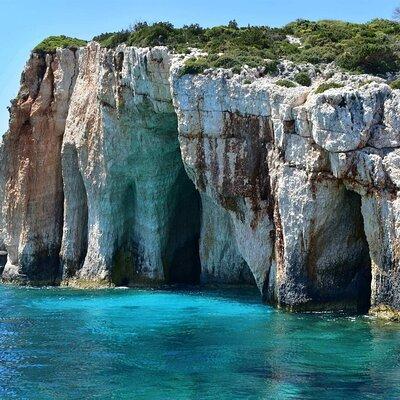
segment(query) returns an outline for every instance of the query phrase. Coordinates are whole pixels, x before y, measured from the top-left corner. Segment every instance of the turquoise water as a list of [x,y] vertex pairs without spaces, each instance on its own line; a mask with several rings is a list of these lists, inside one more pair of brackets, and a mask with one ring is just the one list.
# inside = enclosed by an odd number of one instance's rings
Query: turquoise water
[[364,317],[349,317],[330,314],[315,314],[297,315],[280,312],[259,303],[258,294],[252,291],[201,291],[115,290],[86,292],[61,289],[35,289],[0,287],[0,399],[235,399],[400,399],[400,326],[395,324],[383,324]]

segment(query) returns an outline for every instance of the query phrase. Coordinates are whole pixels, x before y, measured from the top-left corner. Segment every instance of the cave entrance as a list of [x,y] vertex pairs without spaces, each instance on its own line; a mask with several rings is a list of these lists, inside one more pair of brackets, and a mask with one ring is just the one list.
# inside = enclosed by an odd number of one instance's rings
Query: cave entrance
[[188,177],[182,165],[168,185],[156,190],[145,181],[132,182],[123,188],[122,195],[118,190],[114,190],[116,199],[111,202],[118,205],[115,212],[120,222],[115,231],[120,234],[114,244],[111,278],[113,283],[117,286],[130,286],[140,282],[162,281],[167,284],[198,284],[200,280],[200,271],[199,246],[201,208],[200,196],[192,182]]
[[371,294],[371,261],[369,253],[369,248],[364,228],[364,222],[361,207],[362,203],[361,196],[341,185],[333,186],[321,196],[317,208],[311,236],[311,241],[307,258],[307,273],[311,288],[311,297],[319,304],[326,304],[326,309],[334,309],[343,310],[353,313],[365,313],[369,311]]
[[168,202],[171,206],[171,210],[167,243],[163,262],[165,279],[168,284],[200,284],[201,267],[199,253],[200,228],[201,220],[201,201],[199,193],[183,168],[182,169],[170,193]]
[[348,203],[350,221],[352,225],[348,228],[350,232],[348,243],[349,249],[354,251],[353,255],[349,252],[349,265],[354,267],[354,276],[348,288],[348,293],[349,297],[354,299],[355,303],[355,311],[359,314],[364,314],[368,312],[371,304],[371,282],[372,278],[371,269],[371,262],[369,248],[365,232],[364,223],[364,219],[362,213],[362,198],[358,193],[346,189],[344,193],[344,198]]
[[0,246],[0,277],[2,274],[7,261],[7,252],[3,246]]

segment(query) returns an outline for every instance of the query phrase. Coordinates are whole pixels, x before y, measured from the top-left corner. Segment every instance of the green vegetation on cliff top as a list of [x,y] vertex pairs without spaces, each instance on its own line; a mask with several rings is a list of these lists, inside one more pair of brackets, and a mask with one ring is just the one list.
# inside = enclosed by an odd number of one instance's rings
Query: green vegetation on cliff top
[[45,39],[34,48],[32,52],[41,53],[54,53],[57,48],[68,48],[75,49],[86,45],[87,41],[75,38],[68,37],[63,35],[59,36],[51,36]]
[[396,79],[395,81],[391,82],[390,86],[391,86],[392,89],[400,89],[400,79]]
[[330,83],[323,83],[316,89],[315,93],[319,94],[331,89],[335,89],[343,87],[343,85],[338,83],[332,82]]
[[[335,62],[344,69],[356,73],[383,74],[399,70],[400,62],[400,24],[391,20],[376,19],[364,24],[360,24],[329,20],[318,21],[298,20],[280,28],[272,28],[265,26],[255,26],[239,27],[235,21],[231,21],[228,25],[209,28],[203,28],[196,24],[176,28],[168,22],[160,22],[152,24],[138,23],[128,30],[112,33],[105,33],[92,38],[105,47],[113,48],[122,43],[141,47],[164,45],[179,53],[189,53],[189,48],[197,48],[205,51],[209,55],[187,62],[187,73],[198,73],[209,67],[223,67],[237,69],[246,64],[250,66],[265,66],[268,72],[273,72],[276,67],[276,60],[287,59],[299,63],[309,62],[314,64]],[[66,47],[82,45],[84,41],[63,37],[53,37],[47,39],[36,47],[34,51],[54,51],[56,47]],[[288,35],[301,40],[292,40]]]
[[292,88],[298,86],[295,83],[287,79],[282,79],[275,82],[276,85],[288,88]]

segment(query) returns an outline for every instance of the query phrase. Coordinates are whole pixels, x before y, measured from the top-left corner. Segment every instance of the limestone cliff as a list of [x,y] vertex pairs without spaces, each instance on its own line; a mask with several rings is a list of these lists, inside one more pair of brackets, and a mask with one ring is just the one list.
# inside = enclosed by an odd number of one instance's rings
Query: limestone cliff
[[3,137],[2,154],[2,187],[3,195],[2,212],[4,220],[4,240],[8,253],[8,260],[3,273],[3,278],[8,280],[27,281],[34,280],[41,283],[56,283],[59,275],[59,254],[62,235],[63,197],[61,161],[61,147],[77,63],[74,52],[67,50],[63,50],[54,55],[40,56],[33,53],[21,78],[21,88],[17,98],[12,102],[9,132]]
[[113,50],[105,49],[93,42],[77,51],[61,50],[46,56],[32,55],[23,74],[20,92],[11,109],[10,129],[0,147],[0,187],[2,238],[9,255],[2,280],[30,283],[60,283],[72,285],[130,285],[143,282],[192,283],[255,283],[267,302],[291,309],[345,309],[362,312],[396,313],[400,309],[399,238],[400,205],[397,193],[400,186],[400,121],[398,117],[400,94],[378,78],[337,73],[331,80],[344,86],[319,93],[314,89],[326,78],[315,77],[312,87],[287,88],[277,85],[274,79],[248,71],[236,76],[226,70],[209,71],[201,75],[180,75],[184,57],[172,54],[164,47],[140,49],[122,45]]
[[62,155],[65,199],[64,204],[64,223],[61,259],[64,280],[97,281],[125,285],[144,280],[182,282],[196,282],[198,278],[199,262],[197,245],[200,227],[199,195],[185,173],[180,156],[177,127],[177,118],[172,105],[169,84],[170,54],[164,49],[139,49],[123,47],[115,52],[101,48],[93,42],[80,53],[79,72],[72,98],[63,142]]

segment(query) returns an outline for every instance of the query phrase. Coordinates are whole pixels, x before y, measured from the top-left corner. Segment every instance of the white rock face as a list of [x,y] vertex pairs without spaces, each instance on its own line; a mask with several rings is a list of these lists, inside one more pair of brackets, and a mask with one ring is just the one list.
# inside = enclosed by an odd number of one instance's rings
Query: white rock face
[[372,84],[360,90],[353,87],[340,89],[332,89],[318,96],[311,96],[309,102],[310,121],[312,125],[312,136],[315,142],[321,147],[330,152],[345,152],[362,148],[372,136],[372,132],[381,129],[384,122],[381,115],[384,108],[385,99],[388,95],[390,90],[388,86],[383,84]]
[[166,48],[140,49],[122,46],[114,50],[101,49],[95,42],[75,53],[66,49],[46,58],[32,58],[28,64],[21,93],[13,108],[11,128],[1,148],[0,195],[4,197],[2,213],[5,243],[9,256],[3,279],[22,278],[29,282],[58,281],[73,285],[126,285],[147,281],[166,282],[245,283],[256,284],[266,301],[292,309],[345,309],[365,311],[371,306],[376,310],[400,310],[399,239],[400,133],[399,94],[380,80],[366,76],[353,77],[338,73],[331,79],[344,86],[317,94],[315,89],[322,81],[314,75],[313,87],[286,88],[276,85],[271,78],[254,78],[251,84],[223,69],[196,76],[180,76],[179,70],[184,58],[170,54]]

